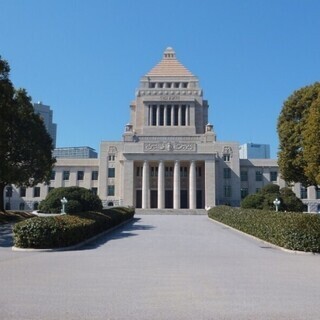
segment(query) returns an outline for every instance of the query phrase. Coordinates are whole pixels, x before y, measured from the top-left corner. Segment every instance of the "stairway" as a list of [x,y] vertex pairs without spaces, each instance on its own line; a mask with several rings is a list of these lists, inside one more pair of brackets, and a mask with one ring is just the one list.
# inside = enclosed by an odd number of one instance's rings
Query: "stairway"
[[206,215],[207,213],[208,212],[204,209],[136,209],[135,212],[136,214],[141,215],[145,214],[148,215]]

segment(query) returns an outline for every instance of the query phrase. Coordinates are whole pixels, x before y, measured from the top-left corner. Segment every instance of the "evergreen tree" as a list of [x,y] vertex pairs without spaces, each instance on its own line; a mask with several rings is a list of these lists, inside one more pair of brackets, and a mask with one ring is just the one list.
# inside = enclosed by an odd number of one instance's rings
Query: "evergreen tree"
[[42,182],[49,181],[52,168],[55,162],[52,156],[53,145],[52,140],[40,116],[35,113],[31,102],[31,98],[24,89],[15,90],[9,78],[10,68],[8,63],[0,57],[0,156],[0,211],[4,211],[4,206],[3,195],[5,187],[10,184],[21,186],[31,187]]

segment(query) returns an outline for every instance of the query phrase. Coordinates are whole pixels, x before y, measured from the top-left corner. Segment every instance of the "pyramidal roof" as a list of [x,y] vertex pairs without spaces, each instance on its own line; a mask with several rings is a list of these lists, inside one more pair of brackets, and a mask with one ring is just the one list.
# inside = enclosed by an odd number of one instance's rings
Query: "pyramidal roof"
[[145,75],[148,76],[182,76],[193,77],[194,75],[176,59],[175,51],[170,47],[168,47],[164,52],[162,60],[152,69]]

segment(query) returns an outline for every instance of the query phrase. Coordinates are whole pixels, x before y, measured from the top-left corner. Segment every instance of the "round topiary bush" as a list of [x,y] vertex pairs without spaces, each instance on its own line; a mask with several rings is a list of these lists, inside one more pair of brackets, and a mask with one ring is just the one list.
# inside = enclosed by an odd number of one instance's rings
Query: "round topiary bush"
[[102,211],[102,203],[99,197],[91,192],[90,190],[80,187],[59,187],[61,188],[56,188],[50,191],[45,199],[40,203],[39,207],[39,211],[46,213],[60,213],[62,208],[61,200],[64,196],[68,201],[65,207],[66,213],[71,213],[89,211]]

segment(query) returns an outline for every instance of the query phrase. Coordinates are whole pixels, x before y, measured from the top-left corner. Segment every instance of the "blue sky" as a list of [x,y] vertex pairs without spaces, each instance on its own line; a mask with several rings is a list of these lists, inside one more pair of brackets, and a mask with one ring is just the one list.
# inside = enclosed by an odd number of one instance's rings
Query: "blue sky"
[[140,78],[161,60],[164,49],[169,46],[174,47],[178,59],[194,74],[198,76],[206,98],[209,103],[209,120],[214,126],[219,141],[230,141],[264,143],[270,144],[272,157],[276,156],[278,145],[276,122],[283,103],[294,90],[320,80],[320,1],[316,0],[200,0],[164,0],[160,1],[138,0],[0,0],[0,55],[8,61],[11,67],[11,79],[16,87],[25,87],[35,102],[40,101],[51,106],[54,112],[54,120],[58,125],[57,146],[90,146],[98,150],[101,140],[121,140],[125,124],[130,120],[129,104],[134,99]]

